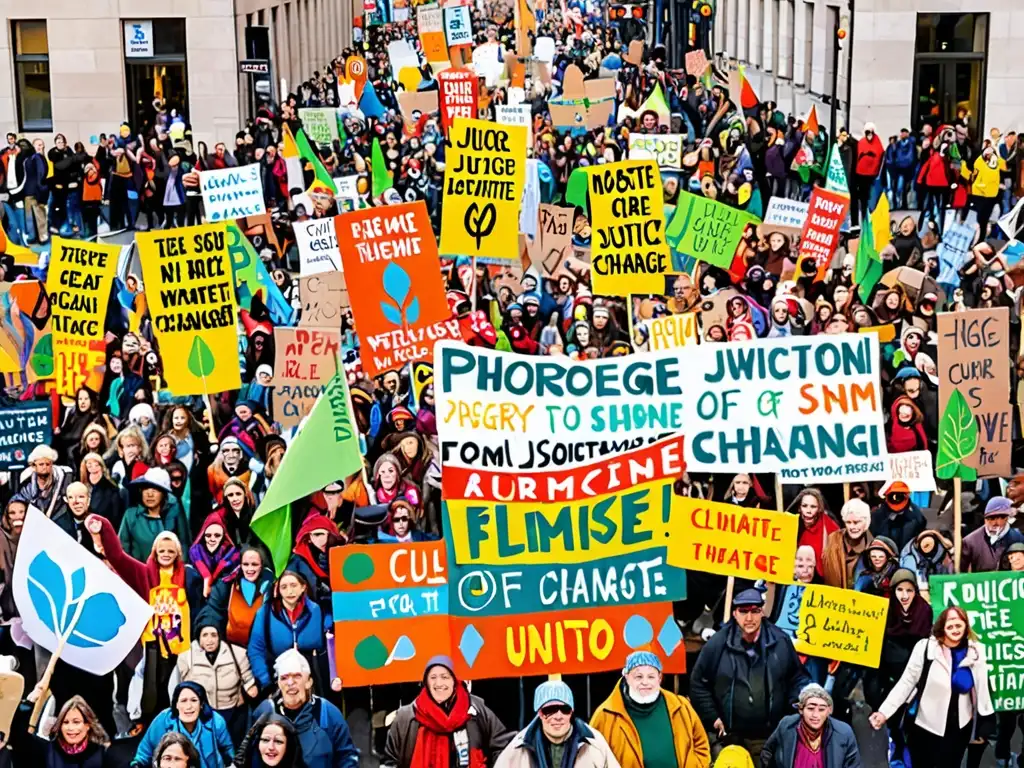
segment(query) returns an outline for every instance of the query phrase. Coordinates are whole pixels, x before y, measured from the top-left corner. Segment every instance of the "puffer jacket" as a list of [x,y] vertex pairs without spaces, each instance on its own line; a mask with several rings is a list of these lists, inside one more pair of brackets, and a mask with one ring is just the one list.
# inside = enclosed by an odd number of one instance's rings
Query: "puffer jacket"
[[196,682],[204,688],[211,706],[214,710],[224,710],[241,706],[246,702],[241,690],[254,684],[254,679],[246,651],[225,641],[221,641],[215,661],[211,664],[206,654],[199,645],[198,640],[194,640],[188,652],[179,654],[177,661],[177,666],[181,680]]

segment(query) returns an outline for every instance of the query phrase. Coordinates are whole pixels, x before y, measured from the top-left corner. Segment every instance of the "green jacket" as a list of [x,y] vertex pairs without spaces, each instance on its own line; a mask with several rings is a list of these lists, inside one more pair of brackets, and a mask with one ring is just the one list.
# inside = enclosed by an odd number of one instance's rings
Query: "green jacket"
[[150,556],[155,538],[163,531],[169,531],[176,534],[181,544],[183,556],[187,557],[187,553],[191,544],[187,517],[180,504],[173,494],[167,494],[161,518],[150,518],[141,504],[130,507],[125,514],[119,530],[119,538],[126,554],[141,562],[145,563]]

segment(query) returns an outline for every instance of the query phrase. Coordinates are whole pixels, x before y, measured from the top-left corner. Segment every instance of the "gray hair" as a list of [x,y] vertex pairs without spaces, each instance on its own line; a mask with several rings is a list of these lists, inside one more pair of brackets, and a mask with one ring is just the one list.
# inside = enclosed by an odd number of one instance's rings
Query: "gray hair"
[[814,699],[820,699],[826,702],[827,706],[831,709],[833,706],[833,700],[831,696],[825,688],[815,683],[810,683],[800,690],[798,700],[798,709],[802,710],[809,700]]
[[852,518],[858,518],[870,521],[871,517],[871,512],[869,507],[863,500],[854,498],[846,502],[842,508],[841,513],[841,517],[844,523]]

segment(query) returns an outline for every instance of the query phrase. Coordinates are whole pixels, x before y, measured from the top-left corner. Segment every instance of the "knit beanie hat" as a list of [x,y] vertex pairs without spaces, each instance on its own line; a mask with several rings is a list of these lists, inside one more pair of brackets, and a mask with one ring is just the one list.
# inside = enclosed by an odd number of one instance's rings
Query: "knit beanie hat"
[[554,680],[550,680],[543,683],[536,689],[534,699],[534,710],[538,711],[549,703],[556,702],[563,703],[574,708],[574,700],[572,691],[567,684],[561,681]]
[[636,668],[642,666],[649,666],[654,668],[660,673],[663,669],[661,661],[656,654],[648,651],[637,651],[628,655],[623,670],[623,676],[627,675]]

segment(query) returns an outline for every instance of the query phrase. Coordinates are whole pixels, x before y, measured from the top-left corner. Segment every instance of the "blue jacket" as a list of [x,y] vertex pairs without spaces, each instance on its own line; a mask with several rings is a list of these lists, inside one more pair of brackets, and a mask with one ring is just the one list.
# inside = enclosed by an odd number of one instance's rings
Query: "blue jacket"
[[140,768],[149,768],[161,738],[166,733],[174,731],[187,735],[200,754],[200,768],[222,768],[226,765],[230,765],[234,757],[234,748],[226,723],[220,714],[211,710],[208,719],[199,718],[195,731],[190,733],[170,709],[165,709],[157,715],[140,741],[132,766]]
[[904,139],[897,139],[894,148],[892,163],[893,168],[897,170],[911,170],[916,166],[917,160],[916,142],[911,136]]
[[284,710],[278,696],[262,701],[252,716],[256,719],[273,711],[289,718],[295,727],[300,745],[302,762],[306,768],[356,768],[359,764],[359,753],[352,740],[348,726],[340,710],[330,702],[315,696],[293,717]]
[[46,185],[46,179],[49,169],[45,158],[35,151],[26,161],[24,166],[25,178],[23,193],[26,197],[31,196],[42,201],[46,199],[48,192]]
[[323,614],[319,606],[305,597],[304,610],[295,623],[281,610],[275,610],[270,602],[265,603],[258,611],[253,622],[248,648],[248,654],[253,674],[261,687],[267,687],[273,680],[272,670],[274,662],[281,653],[293,647],[308,657],[313,652],[326,653],[325,633],[334,629]]
[[[852,729],[849,725],[830,717],[825,724],[823,739],[824,763],[825,768],[861,768],[862,764],[856,739]],[[784,718],[764,745],[760,757],[760,765],[764,768],[794,768],[798,736],[797,729],[802,715],[794,714]]]

